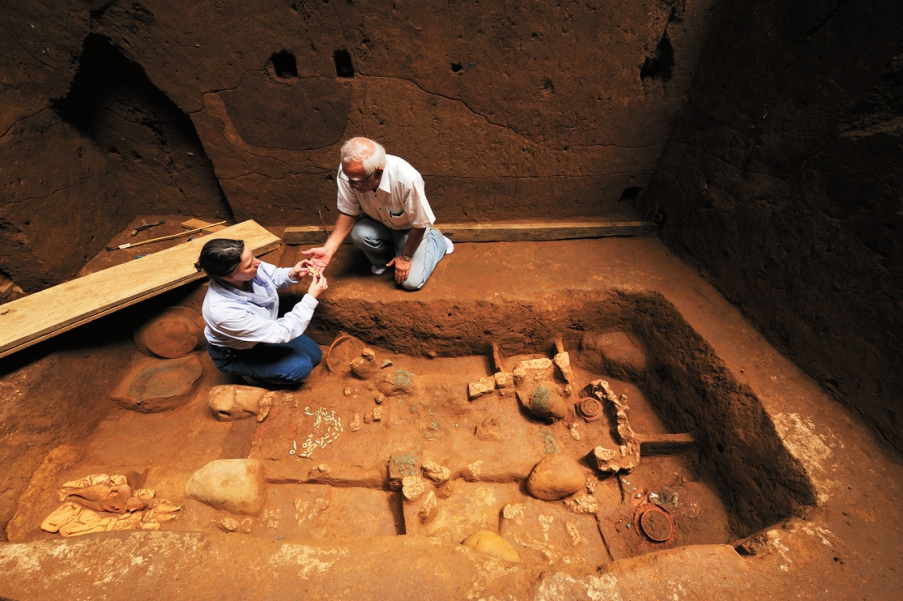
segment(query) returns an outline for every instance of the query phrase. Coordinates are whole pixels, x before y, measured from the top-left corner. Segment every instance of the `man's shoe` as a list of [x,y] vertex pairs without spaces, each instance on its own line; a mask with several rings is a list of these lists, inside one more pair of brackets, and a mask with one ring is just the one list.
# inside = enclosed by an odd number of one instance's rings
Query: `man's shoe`
[[386,270],[386,266],[380,267],[376,265],[371,265],[371,272],[376,275],[380,275],[384,273]]
[[452,253],[454,250],[454,246],[453,242],[449,239],[447,237],[443,236],[445,244],[446,250],[445,254],[447,255]]

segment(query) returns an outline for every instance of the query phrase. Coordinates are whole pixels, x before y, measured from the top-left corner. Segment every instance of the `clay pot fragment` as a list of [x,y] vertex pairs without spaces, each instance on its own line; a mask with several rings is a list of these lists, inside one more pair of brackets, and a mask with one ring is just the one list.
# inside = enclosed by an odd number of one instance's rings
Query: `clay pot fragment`
[[136,329],[133,335],[134,340],[139,350],[146,355],[171,359],[185,356],[193,351],[198,346],[204,342],[203,331],[203,319],[199,314],[185,307],[172,307],[150,318]]
[[550,386],[542,384],[525,390],[517,390],[516,396],[523,407],[534,416],[539,419],[550,421],[551,420],[564,419],[567,415],[567,406],[563,400]]
[[209,388],[208,397],[208,404],[215,418],[220,421],[232,421],[249,418],[256,416],[258,423],[263,421],[267,416],[274,402],[277,392],[257,387],[241,385],[220,385]]
[[192,356],[166,360],[148,359],[141,360],[127,373],[110,396],[124,408],[144,413],[152,413],[170,410],[182,405],[191,399],[195,384],[204,372],[198,357]]

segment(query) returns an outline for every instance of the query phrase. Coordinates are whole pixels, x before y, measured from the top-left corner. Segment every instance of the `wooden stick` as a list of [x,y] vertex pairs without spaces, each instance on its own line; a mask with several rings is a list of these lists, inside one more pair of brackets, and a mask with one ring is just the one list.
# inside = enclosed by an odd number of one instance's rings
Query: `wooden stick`
[[131,248],[157,242],[176,238],[198,232],[205,229],[226,223],[226,219],[219,222],[210,224],[202,227],[174,234],[138,242],[133,244],[131,243],[124,244],[117,247],[107,247],[106,250],[111,251],[111,250]]

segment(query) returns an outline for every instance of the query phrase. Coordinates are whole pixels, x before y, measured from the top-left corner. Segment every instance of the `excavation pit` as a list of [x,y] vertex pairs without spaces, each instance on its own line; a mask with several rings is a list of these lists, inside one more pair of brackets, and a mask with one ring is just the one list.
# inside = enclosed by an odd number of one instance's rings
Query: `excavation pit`
[[[208,389],[229,380],[214,369],[203,348],[194,351],[206,371],[191,401],[173,410],[147,414],[115,409],[63,465],[48,457],[44,471],[54,477],[33,482],[25,497],[43,502],[19,506],[20,541],[59,536],[40,532],[37,525],[59,505],[54,494],[64,481],[96,473],[133,473],[160,498],[182,506],[178,519],[163,524],[165,530],[286,540],[313,539],[322,541],[421,535],[454,546],[478,530],[498,533],[513,547],[522,562],[575,572],[591,571],[606,563],[661,550],[700,544],[727,544],[786,519],[801,505],[814,504],[814,489],[797,461],[788,454],[755,396],[735,381],[711,349],[664,298],[654,293],[592,293],[565,290],[540,301],[381,303],[339,298],[325,306],[309,332],[325,349],[340,336],[354,336],[335,348],[367,346],[375,371],[366,379],[354,376],[351,353],[337,353],[331,371],[323,362],[300,389],[277,392],[266,419],[219,422],[207,404]],[[263,463],[267,501],[258,516],[235,516],[185,496],[185,481],[211,460],[249,458]],[[542,501],[528,493],[527,481],[536,464],[549,454],[571,457],[585,478],[572,493],[554,501]],[[596,449],[618,450],[627,435],[639,448],[640,463],[628,470],[601,472]],[[564,419],[540,419],[518,400],[518,391],[536,397],[537,389],[564,401]],[[587,399],[595,399],[603,407],[601,418],[588,422],[577,411]],[[592,394],[593,384],[603,380],[616,403]],[[474,398],[470,384],[482,380],[492,382],[488,390]],[[639,524],[641,507],[654,507],[657,513]]]

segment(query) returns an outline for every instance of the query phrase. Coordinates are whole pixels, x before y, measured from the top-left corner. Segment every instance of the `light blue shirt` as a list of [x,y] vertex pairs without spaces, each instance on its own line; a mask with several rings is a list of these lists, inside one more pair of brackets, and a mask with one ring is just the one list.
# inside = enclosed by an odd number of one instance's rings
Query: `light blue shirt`
[[277,290],[298,283],[287,277],[292,268],[279,268],[261,261],[256,278],[252,282],[253,292],[247,292],[211,279],[203,304],[202,312],[206,325],[204,332],[209,344],[236,349],[248,349],[261,342],[274,343],[287,343],[304,333],[319,302],[307,293],[284,317],[278,318],[279,300]]

